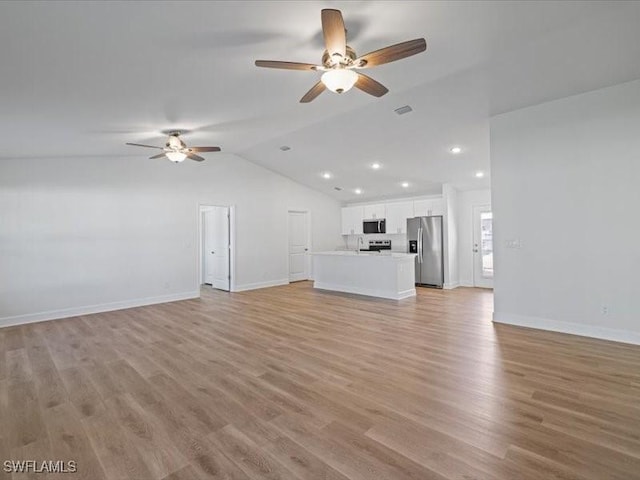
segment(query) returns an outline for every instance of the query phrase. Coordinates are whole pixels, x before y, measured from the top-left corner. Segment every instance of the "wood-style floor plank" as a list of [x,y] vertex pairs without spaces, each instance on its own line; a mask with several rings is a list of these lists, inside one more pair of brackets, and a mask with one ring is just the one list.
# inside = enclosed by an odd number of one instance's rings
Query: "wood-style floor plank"
[[244,434],[232,425],[228,425],[212,433],[208,437],[213,445],[236,465],[250,478],[254,480],[296,480],[297,476],[290,471]]
[[153,478],[162,478],[188,465],[188,461],[171,441],[170,434],[164,430],[161,423],[133,400],[130,395],[124,395],[112,396],[105,402],[110,413],[123,428],[125,434],[134,446],[135,445],[152,474]]
[[92,447],[99,459],[108,479],[122,480],[136,479],[146,479],[159,478],[152,474],[135,445],[125,433],[124,427],[111,412],[106,409],[91,416],[85,417],[81,420],[83,426],[91,443]]
[[[492,299],[491,291],[461,288],[451,291],[419,289],[417,298],[392,301],[314,290],[308,281],[291,285],[231,294],[206,288],[198,299],[0,329],[0,460],[75,460],[79,468],[74,478],[92,480],[198,480],[211,479],[262,480],[640,480],[640,347],[491,323]],[[8,474],[2,470],[0,479],[46,478],[38,474]]]
[[[106,478],[104,471],[81,422],[81,418],[71,403],[64,403],[50,409],[45,417],[48,432],[52,448],[50,454],[52,460],[61,460],[68,461],[73,460],[77,462],[77,472],[73,474],[73,478],[102,480]],[[58,478],[64,478],[63,474]]]
[[[9,424],[8,397],[8,388],[7,381],[3,379],[0,379],[0,424],[3,428],[0,429],[0,460],[4,461],[11,460],[10,456],[10,451],[8,442]],[[4,468],[0,468],[0,480],[11,480],[11,473],[6,472]],[[0,330],[0,345],[2,345],[2,333]],[[2,355],[0,351],[0,360],[2,359]]]
[[7,389],[6,413],[2,416],[4,422],[3,429],[6,429],[6,442],[9,448],[15,449],[25,447],[33,443],[42,442],[47,436],[40,409],[35,385],[33,381],[25,381],[16,383],[6,382],[5,388]]

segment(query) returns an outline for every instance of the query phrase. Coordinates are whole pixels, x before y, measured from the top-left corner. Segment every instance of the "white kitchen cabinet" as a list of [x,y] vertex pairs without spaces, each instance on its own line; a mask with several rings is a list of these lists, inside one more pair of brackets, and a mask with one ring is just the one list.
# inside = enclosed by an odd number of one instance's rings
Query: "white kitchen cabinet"
[[414,206],[414,216],[418,217],[421,216],[428,216],[431,209],[431,200],[417,200],[413,202]]
[[444,215],[444,209],[443,200],[440,198],[436,198],[430,199],[417,200],[413,202],[414,206],[414,212],[415,216],[433,216]]
[[385,204],[376,204],[372,205],[364,205],[364,219],[385,219],[386,211]]
[[351,207],[342,207],[342,235],[357,234],[362,234],[363,230],[364,208],[361,206],[355,206]]
[[444,215],[444,200],[440,198],[441,199],[436,199],[432,200],[432,204],[431,208],[432,210],[430,215],[433,216],[439,216]]
[[408,202],[390,203],[386,205],[386,234],[406,234],[406,222],[408,218],[414,218],[414,202]]

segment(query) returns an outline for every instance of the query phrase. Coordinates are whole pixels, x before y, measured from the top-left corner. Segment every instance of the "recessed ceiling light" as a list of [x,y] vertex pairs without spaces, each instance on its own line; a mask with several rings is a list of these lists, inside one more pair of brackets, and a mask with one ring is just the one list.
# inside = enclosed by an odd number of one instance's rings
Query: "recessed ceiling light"
[[381,165],[380,164],[376,162],[377,163],[373,163],[371,166],[372,169],[376,170],[381,168]]
[[409,187],[409,183],[408,182],[404,182],[400,185],[404,188],[408,188]]
[[359,188],[357,188],[354,190],[355,194],[362,194],[362,190]]
[[287,151],[291,150],[291,147],[287,146],[288,145],[284,145],[280,147],[280,150],[283,151]]
[[484,172],[480,171],[476,172],[475,176],[478,178],[480,178],[484,177]]
[[328,179],[332,178],[332,174],[329,172],[324,172],[323,174],[322,172],[322,177],[326,179]]
[[462,152],[462,148],[458,146],[455,146],[450,149],[450,152],[454,154],[458,154]]

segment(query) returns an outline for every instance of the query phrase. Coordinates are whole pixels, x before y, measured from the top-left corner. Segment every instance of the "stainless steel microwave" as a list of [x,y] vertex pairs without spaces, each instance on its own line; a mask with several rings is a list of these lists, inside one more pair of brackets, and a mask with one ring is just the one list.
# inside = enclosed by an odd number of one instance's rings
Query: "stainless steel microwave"
[[363,220],[363,234],[382,234],[386,233],[386,223],[385,219],[380,219],[376,220]]

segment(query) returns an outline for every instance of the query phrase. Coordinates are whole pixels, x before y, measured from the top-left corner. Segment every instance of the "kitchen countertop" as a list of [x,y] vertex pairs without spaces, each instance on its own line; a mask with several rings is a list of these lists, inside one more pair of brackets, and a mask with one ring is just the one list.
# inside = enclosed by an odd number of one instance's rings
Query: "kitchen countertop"
[[358,252],[351,250],[347,251],[333,251],[317,252],[313,252],[312,255],[342,256],[349,257],[361,257],[365,258],[369,257],[392,258],[402,259],[409,258],[413,258],[417,255],[413,253],[408,253],[388,251],[382,251],[378,252],[374,251],[362,251]]

